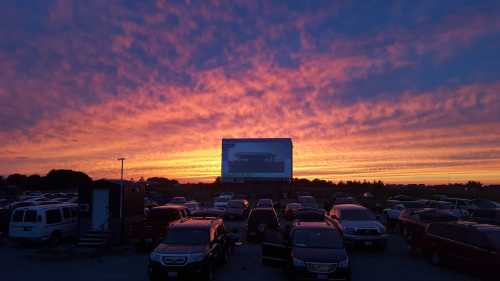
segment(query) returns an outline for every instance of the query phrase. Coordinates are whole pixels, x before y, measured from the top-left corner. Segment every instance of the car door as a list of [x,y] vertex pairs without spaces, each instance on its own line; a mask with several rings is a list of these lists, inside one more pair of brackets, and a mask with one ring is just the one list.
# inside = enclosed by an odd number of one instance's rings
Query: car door
[[289,244],[282,233],[278,231],[274,230],[275,231],[269,231],[267,232],[261,245],[262,259],[262,263],[266,265],[286,265],[289,261],[291,257],[291,248]]

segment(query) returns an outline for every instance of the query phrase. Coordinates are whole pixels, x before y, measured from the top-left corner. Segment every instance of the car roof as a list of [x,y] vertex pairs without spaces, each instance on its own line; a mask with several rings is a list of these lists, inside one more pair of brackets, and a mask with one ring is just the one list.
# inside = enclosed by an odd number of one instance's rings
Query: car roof
[[221,219],[213,218],[190,218],[182,220],[179,222],[175,222],[168,227],[183,228],[197,227],[204,228],[210,228],[211,226],[222,222],[222,220]]
[[471,227],[475,228],[480,231],[496,230],[500,230],[500,226],[489,224],[482,223],[478,223],[473,221],[457,221],[455,222],[449,222],[446,224],[452,224],[464,226]]
[[334,206],[335,209],[346,210],[354,210],[356,209],[361,210],[365,210],[368,209],[360,205],[354,204],[339,204]]
[[172,204],[166,204],[162,206],[153,207],[152,209],[185,209],[186,207],[182,205]]
[[325,221],[318,222],[300,221],[301,220],[294,222],[294,228],[297,229],[310,229],[315,228],[313,229],[321,228],[336,229],[334,226],[329,223]]
[[78,207],[78,205],[73,203],[62,203],[58,204],[42,205],[40,205],[28,206],[16,208],[15,210],[32,210],[36,209],[37,210],[41,210],[52,209],[56,207],[58,208],[65,207]]

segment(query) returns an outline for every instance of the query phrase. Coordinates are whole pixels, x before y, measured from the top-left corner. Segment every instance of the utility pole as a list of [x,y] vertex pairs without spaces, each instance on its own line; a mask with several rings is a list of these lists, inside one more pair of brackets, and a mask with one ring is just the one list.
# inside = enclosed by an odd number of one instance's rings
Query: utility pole
[[121,161],[121,173],[120,192],[120,210],[119,212],[121,224],[120,236],[120,240],[123,244],[124,240],[124,228],[125,224],[124,211],[124,196],[125,198],[124,189],[123,177],[124,171],[124,162],[125,158],[118,158],[117,160]]

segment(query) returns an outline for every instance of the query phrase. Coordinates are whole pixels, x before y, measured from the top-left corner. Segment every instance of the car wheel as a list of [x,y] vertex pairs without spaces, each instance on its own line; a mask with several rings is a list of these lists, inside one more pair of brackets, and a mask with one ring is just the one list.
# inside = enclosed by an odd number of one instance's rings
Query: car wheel
[[435,265],[436,266],[440,265],[442,262],[441,256],[437,250],[433,251],[430,258],[431,264]]

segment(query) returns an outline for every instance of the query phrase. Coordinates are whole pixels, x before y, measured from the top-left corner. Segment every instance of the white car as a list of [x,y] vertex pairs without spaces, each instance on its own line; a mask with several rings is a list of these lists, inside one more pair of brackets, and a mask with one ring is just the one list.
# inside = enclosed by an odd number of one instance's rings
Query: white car
[[353,204],[342,204],[340,205],[335,205],[331,210],[329,215],[334,224],[335,224],[342,233],[346,244],[360,244],[368,246],[377,246],[379,249],[384,250],[387,242],[387,236],[385,227],[378,221],[373,213],[368,209],[362,206]]

